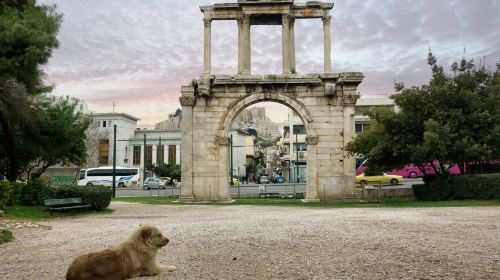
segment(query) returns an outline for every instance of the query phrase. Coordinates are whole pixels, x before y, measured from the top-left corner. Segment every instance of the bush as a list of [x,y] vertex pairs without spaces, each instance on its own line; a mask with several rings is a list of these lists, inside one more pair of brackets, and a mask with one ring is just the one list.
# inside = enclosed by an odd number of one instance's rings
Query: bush
[[500,199],[500,174],[482,174],[480,175],[446,176],[448,177],[439,176],[429,184],[421,184],[412,186],[416,198],[420,200],[436,200],[459,199]]
[[453,187],[452,197],[458,199],[468,199],[472,198],[479,199],[500,199],[500,174],[480,174],[476,175],[456,176],[452,178]]
[[0,230],[0,244],[9,242],[15,239],[11,231],[5,229],[1,229],[3,230]]
[[51,187],[50,194],[50,198],[81,198],[83,204],[87,204],[92,205],[93,209],[98,210],[102,210],[108,207],[111,201],[112,195],[112,190],[110,187],[102,186],[71,186],[69,187]]
[[48,197],[49,189],[44,181],[40,179],[30,179],[22,188],[20,195],[20,200],[21,204],[26,205],[44,205],[44,200]]
[[5,206],[7,205],[10,200],[11,194],[13,190],[11,183],[9,181],[5,181],[3,180],[1,181],[0,182],[0,209]]
[[11,206],[20,203],[21,194],[25,184],[20,182],[15,182],[11,183],[12,190],[9,201],[7,205]]

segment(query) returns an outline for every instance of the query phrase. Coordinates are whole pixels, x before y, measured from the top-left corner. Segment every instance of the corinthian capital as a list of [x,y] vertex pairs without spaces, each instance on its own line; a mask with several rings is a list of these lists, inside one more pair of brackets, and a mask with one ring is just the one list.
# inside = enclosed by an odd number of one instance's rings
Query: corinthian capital
[[324,25],[330,24],[331,18],[331,16],[329,15],[325,16],[323,16],[322,19]]
[[194,106],[195,102],[195,97],[193,96],[181,96],[179,99],[180,102],[182,106]]
[[354,106],[356,104],[357,100],[360,96],[357,94],[351,94],[347,95],[342,95],[342,101],[343,105],[348,105]]
[[210,18],[205,18],[203,19],[204,23],[205,28],[206,27],[210,27],[211,25],[211,23],[212,19]]
[[282,17],[282,23],[283,25],[288,24],[286,25],[290,24],[290,22],[291,16],[288,14],[283,14]]

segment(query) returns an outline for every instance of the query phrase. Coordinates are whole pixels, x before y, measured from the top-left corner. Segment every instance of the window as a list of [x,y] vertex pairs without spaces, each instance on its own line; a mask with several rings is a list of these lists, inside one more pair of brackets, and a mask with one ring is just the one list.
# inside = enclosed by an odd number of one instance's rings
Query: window
[[298,143],[300,144],[295,144],[294,146],[294,150],[297,151],[307,151],[307,144],[303,143]]
[[156,159],[157,164],[165,163],[164,162],[164,145],[158,145],[157,148],[157,161]]
[[168,148],[168,164],[175,164],[176,162],[176,145],[169,145]]
[[142,146],[133,146],[133,164],[135,165],[139,165],[140,163],[141,147]]
[[304,125],[293,125],[293,133],[296,134],[306,134],[305,128]]
[[355,133],[357,134],[361,133],[365,130],[367,129],[368,125],[367,123],[356,123],[355,126]]
[[152,145],[147,145],[146,148],[146,166],[151,166],[152,164]]
[[99,164],[108,164],[109,156],[109,139],[101,139],[99,145]]
[[106,121],[101,122],[103,123],[103,127],[106,127]]

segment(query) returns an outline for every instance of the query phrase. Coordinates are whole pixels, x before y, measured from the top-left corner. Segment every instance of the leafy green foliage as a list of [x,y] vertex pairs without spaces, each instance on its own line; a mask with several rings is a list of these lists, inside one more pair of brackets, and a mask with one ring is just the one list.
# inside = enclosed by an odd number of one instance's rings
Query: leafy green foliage
[[151,167],[151,169],[157,176],[162,177],[180,178],[181,176],[181,166],[177,164],[169,164],[161,163],[159,164]]
[[14,240],[14,237],[11,231],[5,229],[1,229],[3,230],[0,230],[0,244],[6,243]]
[[96,210],[100,211],[108,207],[111,201],[112,195],[112,189],[109,187],[95,185],[97,186],[83,187],[79,186],[61,187],[51,187],[49,197],[58,199],[61,198],[81,198],[83,204],[87,204],[91,205]]
[[21,191],[20,197],[20,201],[22,205],[43,205],[46,198],[48,198],[49,192],[48,188],[46,184],[43,180],[39,179],[32,179],[27,182],[23,187]]
[[0,209],[5,206],[7,205],[10,200],[12,191],[13,191],[10,182],[2,180],[0,180]]
[[[446,73],[442,66],[438,65],[435,57],[429,52],[428,62],[432,70],[432,78],[427,86],[405,88],[400,82],[394,86],[398,92],[392,97],[396,105],[400,108],[399,112],[386,109],[371,110],[368,114],[373,120],[367,130],[346,145],[346,150],[350,155],[359,154],[369,158],[368,166],[384,170],[400,167],[408,163],[416,163],[424,173],[423,164],[431,164],[436,173],[446,173],[448,167],[458,162],[462,174],[471,169],[466,166],[472,163],[483,165],[489,161],[500,158],[500,64],[494,73],[483,66],[475,66],[473,61],[464,59],[452,64],[450,73]],[[436,162],[440,166],[433,166]]]
[[464,199],[500,199],[500,186],[498,182],[500,181],[500,174],[479,174],[477,175],[470,175],[445,177],[441,176],[437,178],[429,184],[421,184],[412,186],[416,198],[420,200],[431,200]]
[[38,5],[33,0],[19,1],[13,1],[9,0],[1,3],[0,6],[0,77],[9,77],[14,79],[22,85],[30,94],[34,94],[45,91],[49,89],[43,85],[43,73],[40,68],[40,65],[47,63],[53,49],[59,45],[56,37],[62,17],[61,15],[56,13],[54,6]]

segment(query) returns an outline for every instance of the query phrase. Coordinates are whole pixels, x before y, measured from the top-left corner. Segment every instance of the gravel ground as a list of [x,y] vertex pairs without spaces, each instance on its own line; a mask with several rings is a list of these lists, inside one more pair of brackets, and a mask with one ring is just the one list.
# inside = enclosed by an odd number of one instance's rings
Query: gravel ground
[[67,268],[73,258],[82,253],[100,249],[123,240],[140,224],[157,225],[172,241],[159,254],[160,263],[177,266],[179,271],[145,279],[500,279],[500,207],[482,207],[406,209],[325,209],[294,207],[234,206],[166,206],[134,204],[115,202],[110,206],[117,211],[110,215],[99,215],[74,218],[64,218],[27,223],[0,220],[0,227],[11,227],[17,240],[0,246],[0,279],[63,279]]

